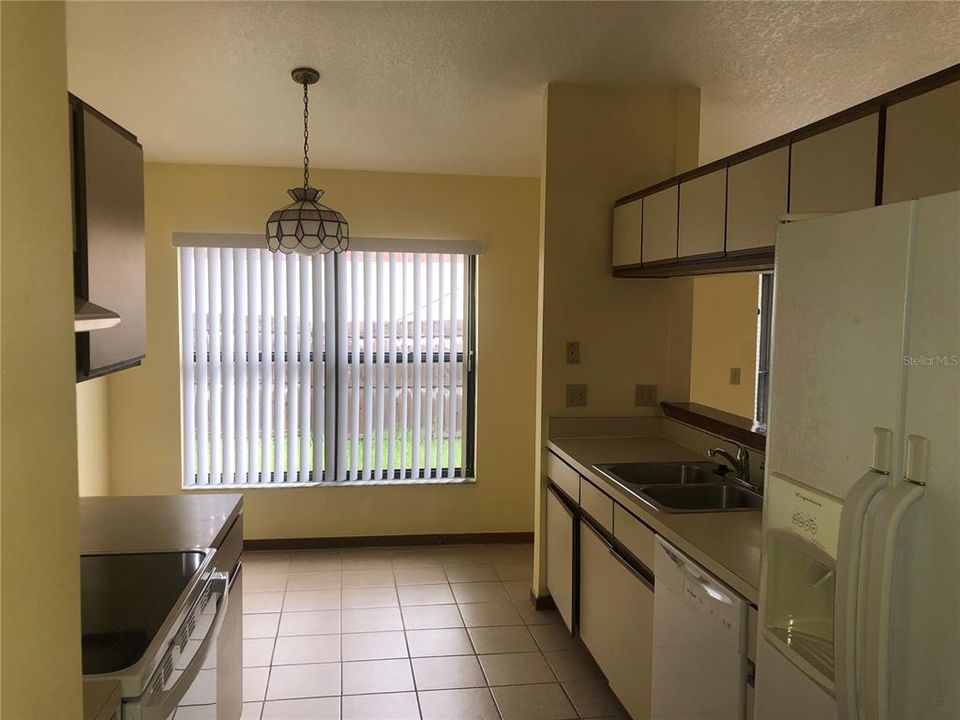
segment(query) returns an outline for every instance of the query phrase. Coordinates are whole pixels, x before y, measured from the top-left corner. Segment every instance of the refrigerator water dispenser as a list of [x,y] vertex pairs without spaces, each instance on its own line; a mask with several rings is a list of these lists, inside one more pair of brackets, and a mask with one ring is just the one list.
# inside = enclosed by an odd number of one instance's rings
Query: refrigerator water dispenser
[[763,630],[764,638],[792,663],[831,694],[834,687],[834,619],[837,543],[842,500],[772,472],[767,483],[766,501],[767,505],[765,615]]

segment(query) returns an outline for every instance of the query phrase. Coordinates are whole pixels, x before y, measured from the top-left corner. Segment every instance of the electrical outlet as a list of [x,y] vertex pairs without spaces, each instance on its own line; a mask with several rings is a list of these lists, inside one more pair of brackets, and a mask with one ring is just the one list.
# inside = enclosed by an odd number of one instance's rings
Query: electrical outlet
[[566,343],[566,364],[575,365],[580,363],[580,346],[579,341],[571,341]]
[[657,385],[641,385],[639,384],[635,386],[635,406],[641,407],[656,406],[657,402]]
[[566,385],[566,407],[582,407],[587,406],[587,385],[577,384],[579,385]]
[[731,368],[729,372],[729,384],[732,385],[737,386],[741,384],[741,368]]

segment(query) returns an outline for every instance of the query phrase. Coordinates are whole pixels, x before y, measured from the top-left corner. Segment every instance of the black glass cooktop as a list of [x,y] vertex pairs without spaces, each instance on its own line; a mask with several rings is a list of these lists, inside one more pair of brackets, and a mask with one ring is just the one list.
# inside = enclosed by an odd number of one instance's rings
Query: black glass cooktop
[[204,553],[196,551],[99,555],[81,556],[82,664],[84,674],[112,673],[127,668],[140,660],[183,592],[203,562]]

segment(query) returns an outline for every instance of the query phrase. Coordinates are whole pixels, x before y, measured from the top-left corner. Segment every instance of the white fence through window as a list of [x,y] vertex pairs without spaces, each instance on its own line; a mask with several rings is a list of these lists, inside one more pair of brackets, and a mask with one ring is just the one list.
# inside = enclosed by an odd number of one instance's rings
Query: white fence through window
[[258,249],[221,247],[180,247],[181,332],[184,486],[286,484],[345,481],[427,480],[465,477],[472,468],[472,307],[473,256],[459,253],[352,251],[336,256],[281,255]]

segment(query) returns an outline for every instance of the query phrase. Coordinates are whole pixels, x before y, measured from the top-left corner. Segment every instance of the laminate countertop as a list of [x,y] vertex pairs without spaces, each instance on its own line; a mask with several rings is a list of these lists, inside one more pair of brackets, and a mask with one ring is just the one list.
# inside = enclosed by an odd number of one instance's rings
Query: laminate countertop
[[242,508],[242,495],[220,493],[160,496],[80,497],[80,554],[115,552],[137,552],[219,547]]
[[759,592],[762,512],[692,513],[666,513],[657,511],[621,488],[592,467],[596,464],[624,462],[667,461],[702,461],[707,458],[668,440],[655,437],[629,438],[556,438],[548,442],[547,448],[668,541],[753,603],[757,605]]

